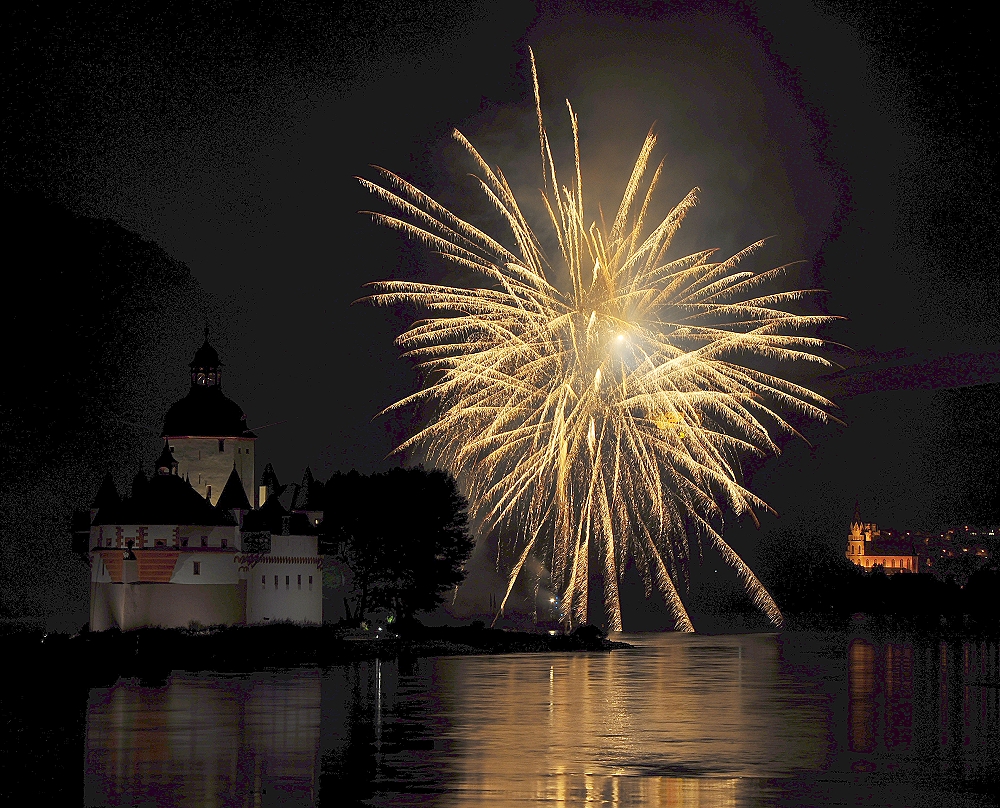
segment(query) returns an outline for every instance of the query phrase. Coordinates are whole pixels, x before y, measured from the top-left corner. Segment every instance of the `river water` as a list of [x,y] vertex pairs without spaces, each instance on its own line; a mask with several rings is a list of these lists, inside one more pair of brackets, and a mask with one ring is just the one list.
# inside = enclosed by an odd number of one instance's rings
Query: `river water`
[[127,681],[89,692],[84,745],[84,791],[87,806],[274,806],[408,805],[483,806],[557,804],[690,806],[853,805],[920,806],[997,805],[993,791],[1000,783],[1000,651],[996,643],[888,641],[841,634],[788,633],[720,636],[661,634],[622,635],[637,648],[606,653],[449,657],[367,663],[240,676],[176,673],[159,689]]

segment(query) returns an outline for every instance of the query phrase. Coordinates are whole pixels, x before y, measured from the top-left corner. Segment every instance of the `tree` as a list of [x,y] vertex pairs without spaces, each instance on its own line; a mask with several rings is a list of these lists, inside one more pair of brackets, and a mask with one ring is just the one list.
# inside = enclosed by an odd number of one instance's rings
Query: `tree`
[[475,545],[468,528],[467,503],[459,493],[454,479],[443,471],[415,469],[397,469],[367,477],[355,473],[334,475],[325,486],[325,508],[327,529],[338,542],[337,557],[353,572],[352,617],[360,622],[370,610],[385,609],[402,621],[411,620],[417,612],[432,610],[442,603],[446,594],[465,578],[464,566]]
[[333,555],[351,571],[353,609],[348,608],[348,619],[362,620],[368,610],[370,593],[382,564],[381,554],[383,545],[377,514],[379,510],[370,478],[353,470],[348,474],[338,473],[329,479],[323,489],[324,531],[323,544],[329,543]]
[[417,612],[433,610],[444,601],[445,594],[456,587],[465,577],[465,565],[475,545],[468,528],[467,503],[459,493],[454,479],[446,472],[417,469],[392,469],[378,480],[387,524],[382,573],[372,606],[389,609],[399,620],[411,619]]

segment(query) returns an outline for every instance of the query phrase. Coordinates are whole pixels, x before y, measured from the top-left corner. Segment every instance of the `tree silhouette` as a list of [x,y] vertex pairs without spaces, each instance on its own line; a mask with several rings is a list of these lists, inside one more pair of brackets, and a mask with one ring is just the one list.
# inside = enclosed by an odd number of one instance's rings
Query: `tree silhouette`
[[367,477],[354,472],[334,475],[324,486],[325,531],[336,543],[336,556],[353,572],[351,617],[359,622],[372,610],[387,610],[399,621],[411,621],[417,612],[432,610],[442,603],[446,594],[465,578],[464,566],[475,544],[468,530],[467,503],[458,491],[454,479],[445,472],[415,469],[397,469]]
[[351,571],[353,610],[348,605],[348,619],[362,621],[369,608],[369,596],[382,565],[383,539],[378,514],[381,509],[376,499],[372,479],[353,470],[347,474],[337,473],[324,485],[322,505],[324,512],[322,546],[324,551],[332,554]]

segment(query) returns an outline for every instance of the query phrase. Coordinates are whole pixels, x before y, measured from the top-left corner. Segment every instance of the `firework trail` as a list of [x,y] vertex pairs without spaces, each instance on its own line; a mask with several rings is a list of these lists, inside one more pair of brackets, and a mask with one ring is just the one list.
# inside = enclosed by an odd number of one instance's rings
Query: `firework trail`
[[397,448],[422,451],[430,463],[451,471],[461,484],[482,532],[500,527],[512,562],[502,608],[530,556],[541,559],[560,597],[560,618],[568,625],[587,623],[589,566],[597,563],[604,581],[604,602],[609,630],[622,630],[618,585],[630,555],[645,581],[647,597],[655,587],[665,598],[678,630],[694,630],[677,589],[686,584],[692,537],[711,544],[738,573],[753,602],[778,626],[782,615],[766,589],[720,534],[723,508],[748,514],[767,505],[738,483],[740,453],[779,452],[770,433],[795,431],[777,412],[789,410],[825,421],[830,402],[806,388],[751,366],[757,357],[831,364],[817,354],[824,341],[801,333],[836,318],[793,314],[786,306],[815,290],[764,292],[787,267],[757,272],[742,269],[742,262],[762,241],[723,261],[712,261],[713,249],[674,259],[665,257],[673,237],[697,197],[695,188],[661,221],[649,224],[647,214],[664,162],[650,171],[656,136],[647,134],[612,224],[587,220],[584,209],[577,118],[567,100],[575,156],[568,181],[558,177],[543,119],[533,54],[532,67],[542,166],[542,198],[559,254],[547,257],[502,172],[491,167],[459,131],[453,134],[477,165],[479,187],[510,229],[509,247],[455,215],[401,177],[380,168],[378,183],[359,178],[364,187],[393,207],[395,215],[372,213],[375,220],[417,239],[469,272],[474,280],[468,288],[399,281],[377,281],[367,301],[380,305],[410,304],[427,313],[396,340],[424,377],[424,388],[385,410],[421,404],[432,413],[427,425]]

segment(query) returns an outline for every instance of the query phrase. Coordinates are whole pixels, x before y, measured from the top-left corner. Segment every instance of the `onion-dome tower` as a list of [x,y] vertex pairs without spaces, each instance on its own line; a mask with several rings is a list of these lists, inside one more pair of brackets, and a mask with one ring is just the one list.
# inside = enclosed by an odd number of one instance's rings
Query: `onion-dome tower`
[[241,407],[222,393],[222,363],[216,350],[209,342],[206,326],[203,344],[196,351],[190,365],[190,387],[187,395],[169,408],[164,421],[163,436],[179,467],[178,474],[189,479],[192,485],[205,499],[217,501],[235,467],[248,499],[253,502],[254,458],[255,435],[247,428],[245,415]]

